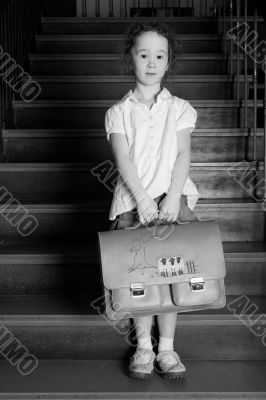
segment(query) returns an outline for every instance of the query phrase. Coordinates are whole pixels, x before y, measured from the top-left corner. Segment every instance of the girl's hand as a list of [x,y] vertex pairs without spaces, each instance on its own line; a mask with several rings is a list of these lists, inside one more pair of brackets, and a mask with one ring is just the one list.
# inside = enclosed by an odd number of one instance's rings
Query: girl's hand
[[157,203],[151,198],[149,196],[145,196],[139,203],[138,201],[137,210],[139,219],[142,224],[148,223],[158,218],[158,215],[159,211]]
[[159,219],[167,220],[167,221],[171,222],[175,222],[177,219],[180,207],[180,198],[179,194],[178,196],[167,194],[163,200],[160,203]]

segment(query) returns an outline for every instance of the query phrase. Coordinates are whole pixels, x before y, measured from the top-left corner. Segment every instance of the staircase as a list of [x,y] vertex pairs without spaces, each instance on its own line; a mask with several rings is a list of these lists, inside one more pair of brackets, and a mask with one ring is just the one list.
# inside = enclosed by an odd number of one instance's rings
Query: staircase
[[[36,35],[35,52],[29,56],[32,77],[42,86],[41,95],[33,103],[26,103],[18,98],[13,102],[14,126],[4,130],[4,162],[0,163],[1,184],[22,204],[37,223],[35,231],[25,236],[12,222],[25,214],[13,203],[0,221],[0,313],[1,317],[0,338],[0,399],[152,399],[266,399],[266,321],[266,271],[265,214],[261,202],[251,197],[245,186],[238,183],[235,178],[248,174],[254,186],[263,175],[263,130],[260,124],[257,134],[258,167],[252,161],[253,131],[243,128],[243,107],[235,98],[236,83],[228,76],[228,65],[222,54],[222,40],[211,18],[180,18],[163,19],[175,30],[180,42],[180,58],[165,85],[174,95],[189,100],[198,112],[197,128],[192,134],[192,154],[190,176],[197,185],[201,197],[194,210],[200,220],[216,219],[221,229],[227,270],[226,283],[227,306],[222,309],[185,313],[178,316],[175,341],[175,347],[188,369],[188,379],[180,381],[167,382],[156,375],[150,381],[136,381],[127,377],[128,358],[135,349],[126,342],[129,326],[121,322],[116,326],[95,311],[90,303],[102,295],[100,269],[97,250],[97,231],[109,230],[108,216],[112,194],[91,172],[92,168],[107,160],[113,160],[104,129],[105,111],[135,85],[132,75],[122,75],[123,67],[120,52],[128,19],[118,18],[100,20],[75,18],[42,18],[42,34]],[[16,354],[3,353],[3,333],[8,331],[39,360],[33,373],[22,375],[16,362]],[[248,100],[248,126],[253,127],[253,102]],[[262,115],[262,101],[258,100],[258,121]],[[240,92],[243,99],[243,76],[240,76]]]

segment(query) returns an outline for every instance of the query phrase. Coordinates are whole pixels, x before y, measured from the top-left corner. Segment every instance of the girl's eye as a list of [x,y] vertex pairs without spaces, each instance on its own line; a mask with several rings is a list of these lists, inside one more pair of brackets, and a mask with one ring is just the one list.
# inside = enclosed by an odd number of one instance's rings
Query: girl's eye
[[164,57],[162,55],[157,55],[159,56],[156,58],[161,59]]
[[144,54],[141,55],[142,58],[146,58],[148,56]]

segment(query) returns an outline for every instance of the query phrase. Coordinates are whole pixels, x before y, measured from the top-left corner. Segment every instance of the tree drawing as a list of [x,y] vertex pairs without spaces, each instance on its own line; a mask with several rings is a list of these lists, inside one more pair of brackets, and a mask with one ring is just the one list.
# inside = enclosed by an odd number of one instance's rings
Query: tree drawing
[[149,242],[153,237],[153,236],[150,232],[142,231],[144,232],[140,233],[139,239],[136,240],[131,248],[129,248],[129,252],[133,253],[134,255],[133,265],[128,269],[129,274],[130,273],[138,269],[153,268],[157,269],[157,267],[150,264],[146,257],[146,247],[148,246]]

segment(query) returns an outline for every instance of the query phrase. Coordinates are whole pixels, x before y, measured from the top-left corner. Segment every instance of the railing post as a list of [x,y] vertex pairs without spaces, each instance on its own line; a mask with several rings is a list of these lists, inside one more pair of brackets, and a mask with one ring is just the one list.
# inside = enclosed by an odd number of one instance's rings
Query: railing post
[[100,5],[99,0],[95,0],[95,15],[96,17],[100,17]]
[[253,67],[253,82],[254,100],[253,105],[254,105],[253,109],[254,114],[253,119],[253,159],[256,164],[257,162],[257,64],[256,60],[257,52],[256,47],[257,49],[257,4],[256,0],[254,0],[254,26],[255,40],[253,41],[254,47],[253,58],[254,62]]
[[127,18],[127,0],[125,0],[125,4],[124,17]]
[[113,1],[114,0],[109,0],[109,17],[114,17]]
[[237,0],[236,9],[236,13],[237,31],[237,44],[236,48],[237,52],[237,61],[236,59],[237,67],[237,100],[240,100],[240,50],[239,46],[240,32],[240,0]]
[[223,51],[225,56],[227,54],[227,50],[226,33],[226,0],[223,0]]
[[[248,87],[247,68],[247,60],[248,62],[247,55],[247,35],[245,30],[244,39],[244,127],[246,128],[248,127],[247,116],[247,110],[248,92]],[[244,16],[245,28],[246,28],[248,23],[247,20],[247,0],[244,0]]]
[[155,13],[154,12],[154,0],[152,0],[152,16],[153,18]]
[[221,0],[218,0],[218,10],[217,14],[218,22],[218,32],[220,35],[222,30],[221,25]]
[[264,209],[266,212],[266,69],[265,71],[266,65],[266,55],[265,53],[264,60],[264,67],[263,72],[264,70],[264,100],[263,104],[264,112],[264,186]]
[[[233,74],[233,39],[231,35],[230,42],[230,75],[232,78]],[[230,31],[232,30],[233,26],[233,0],[230,0],[229,10],[230,14]]]
[[170,13],[169,11],[170,11],[168,7],[168,0],[165,0],[165,17],[169,17]]
[[82,17],[85,17],[86,19],[87,15],[87,0],[82,0]]

